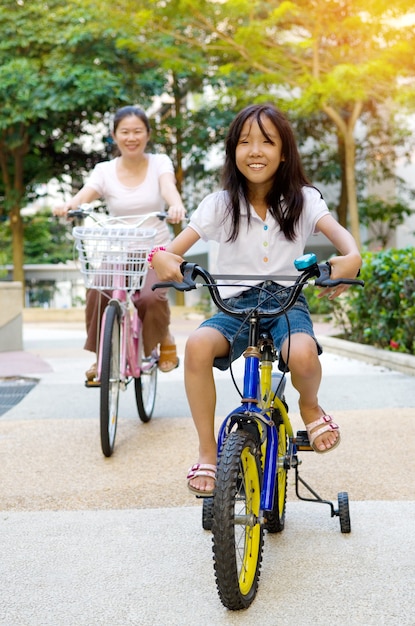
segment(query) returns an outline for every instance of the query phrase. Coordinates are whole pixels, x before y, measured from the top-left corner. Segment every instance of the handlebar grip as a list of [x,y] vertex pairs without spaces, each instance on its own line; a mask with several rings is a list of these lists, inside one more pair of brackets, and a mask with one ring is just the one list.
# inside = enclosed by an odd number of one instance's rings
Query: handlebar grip
[[[332,287],[336,287],[342,284],[361,286],[364,287],[364,281],[360,279],[348,279],[344,278],[336,279],[330,279],[331,270],[331,266],[329,262],[319,264],[320,275],[316,278],[315,283],[316,286],[328,288]],[[360,269],[358,274],[360,274]]]
[[172,287],[179,291],[190,291],[197,288],[197,285],[194,279],[194,269],[197,264],[184,262],[180,264],[180,269],[183,275],[183,282],[173,281],[168,281],[164,282],[154,283],[151,288],[154,290],[160,288]]
[[84,210],[80,209],[71,209],[67,211],[67,217],[70,218],[82,218],[86,217],[86,214]]

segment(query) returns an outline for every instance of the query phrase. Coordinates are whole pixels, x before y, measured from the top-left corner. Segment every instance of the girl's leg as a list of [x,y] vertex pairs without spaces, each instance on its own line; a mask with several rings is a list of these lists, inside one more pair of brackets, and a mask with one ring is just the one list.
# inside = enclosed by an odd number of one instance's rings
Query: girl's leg
[[[216,357],[225,357],[229,351],[229,343],[216,329],[206,327],[197,329],[188,338],[185,351],[185,385],[187,397],[199,440],[199,454],[198,463],[216,465],[217,459],[217,445],[214,430],[214,421],[216,401],[216,391],[213,373],[213,362]],[[211,491],[214,486],[214,480],[206,476],[194,477],[190,482],[191,486],[200,491]]]
[[[288,363],[291,374],[292,384],[300,394],[299,403],[300,413],[305,425],[309,424],[325,414],[318,403],[318,392],[321,380],[321,366],[314,339],[305,333],[296,333],[291,336]],[[330,449],[336,442],[340,434],[334,430],[328,430],[317,437],[314,444],[321,452]],[[281,351],[283,359],[287,364],[288,339],[283,345]]]

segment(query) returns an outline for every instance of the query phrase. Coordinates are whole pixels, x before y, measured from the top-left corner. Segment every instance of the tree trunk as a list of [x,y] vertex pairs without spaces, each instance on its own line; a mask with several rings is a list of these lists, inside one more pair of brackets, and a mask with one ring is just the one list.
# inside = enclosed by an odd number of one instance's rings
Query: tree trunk
[[13,280],[21,282],[23,286],[23,294],[24,292],[24,284],[25,280],[23,264],[24,266],[24,234],[23,223],[20,211],[20,206],[15,203],[10,212],[10,221],[12,236],[13,266]]
[[[0,166],[4,189],[5,199],[5,204],[9,211],[9,215],[12,238],[13,280],[22,283],[24,292],[24,284],[25,280],[23,267],[24,261],[24,227],[21,215],[21,205],[24,194],[24,159],[29,149],[29,140],[27,131],[24,124],[17,128],[12,127],[3,132],[0,138]],[[16,143],[16,135],[20,139]],[[12,161],[13,165],[10,167]]]
[[349,212],[351,232],[356,242],[359,249],[361,248],[360,227],[357,198],[355,174],[355,153],[356,147],[352,129],[349,128],[345,138],[345,173]]
[[356,148],[355,144],[354,135],[355,126],[363,108],[363,103],[359,101],[354,103],[353,110],[344,117],[343,117],[332,107],[328,105],[323,105],[323,109],[330,119],[334,122],[338,129],[339,135],[344,140],[344,159],[346,192],[348,203],[348,210],[350,221],[350,229],[359,249],[361,249],[360,227],[358,211],[355,170],[355,152]]
[[339,222],[344,228],[348,228],[347,211],[348,206],[347,195],[347,189],[345,171],[345,150],[344,139],[338,132],[337,136],[338,142],[338,151],[340,163],[341,173],[341,179],[340,183],[341,185],[339,201],[336,209],[337,213],[337,217]]

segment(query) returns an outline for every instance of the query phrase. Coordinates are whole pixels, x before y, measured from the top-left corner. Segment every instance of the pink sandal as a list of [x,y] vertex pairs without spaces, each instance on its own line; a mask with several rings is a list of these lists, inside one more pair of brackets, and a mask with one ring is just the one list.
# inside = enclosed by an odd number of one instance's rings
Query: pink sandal
[[[332,450],[338,446],[340,442],[340,432],[338,432],[338,436],[336,440],[333,445],[326,449],[322,450],[318,448],[314,444],[316,438],[324,433],[328,431],[339,431],[339,426],[335,423],[330,415],[324,415],[316,420],[310,423],[305,425],[306,427],[310,445],[314,451],[321,454],[328,452]],[[316,430],[313,430],[321,425],[324,425]]]
[[194,487],[190,484],[190,480],[197,477],[204,476],[211,478],[215,481],[216,479],[216,466],[209,464],[201,464],[197,463],[192,466],[188,471],[187,477],[188,483],[188,487],[190,491],[200,497],[212,497],[213,493],[213,490],[209,491],[203,491],[198,489]]

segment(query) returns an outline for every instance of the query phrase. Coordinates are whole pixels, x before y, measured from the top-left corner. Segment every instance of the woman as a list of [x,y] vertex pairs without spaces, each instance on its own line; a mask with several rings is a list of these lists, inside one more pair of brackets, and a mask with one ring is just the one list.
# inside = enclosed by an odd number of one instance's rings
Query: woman
[[[307,239],[312,233],[321,231],[341,254],[330,260],[333,278],[355,278],[361,265],[361,257],[353,236],[331,216],[319,192],[310,183],[304,173],[292,129],[285,117],[278,109],[269,104],[248,106],[238,114],[230,126],[226,142],[226,155],[223,176],[223,190],[207,196],[192,215],[189,226],[168,245],[165,251],[154,249],[149,255],[161,281],[182,280],[180,265],[187,250],[200,238],[217,241],[219,245],[217,267],[219,274],[287,275],[293,270],[295,259],[303,253]],[[199,459],[187,474],[188,488],[199,496],[211,496],[215,484],[217,450],[214,432],[215,388],[212,368],[226,369],[229,365],[230,344],[233,348],[231,358],[239,358],[247,344],[246,332],[239,332],[240,321],[223,313],[217,313],[191,334],[187,342],[185,356],[185,381],[187,396],[199,439]],[[289,367],[293,385],[299,393],[299,409],[315,452],[324,453],[334,449],[340,442],[339,426],[319,405],[318,392],[321,380],[320,347],[316,340],[305,298],[302,294],[294,306],[286,315],[268,320],[267,330],[271,333],[282,360],[281,368]],[[238,301],[243,310],[258,305],[258,291],[241,281],[242,285],[220,288],[222,296]],[[323,289],[320,296],[336,297],[348,287],[342,285],[334,289]]]
[[[84,203],[90,203],[98,199],[103,200],[111,216],[138,216],[156,211],[164,211],[167,204],[168,221],[172,223],[180,223],[185,216],[185,209],[176,186],[173,165],[168,155],[146,152],[150,136],[150,126],[147,116],[139,107],[127,106],[118,110],[114,116],[112,136],[120,154],[112,160],[97,164],[82,189],[66,203],[53,211],[56,215],[65,216],[70,209],[74,209]],[[158,345],[160,350],[159,369],[163,372],[169,372],[178,366],[179,362],[174,339],[170,331],[170,310],[167,297],[167,290],[152,291],[151,287],[158,277],[150,268],[143,290],[136,302],[137,309],[143,324],[143,336],[144,352],[147,357]],[[97,353],[99,340],[99,323],[109,297],[95,290],[88,290],[86,300],[86,317],[87,337],[84,349]],[[157,229],[156,244],[164,246],[171,240],[168,226],[157,218],[152,218],[145,222],[146,227]],[[97,367],[95,362],[86,372],[87,381],[91,381],[96,377]]]

